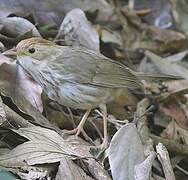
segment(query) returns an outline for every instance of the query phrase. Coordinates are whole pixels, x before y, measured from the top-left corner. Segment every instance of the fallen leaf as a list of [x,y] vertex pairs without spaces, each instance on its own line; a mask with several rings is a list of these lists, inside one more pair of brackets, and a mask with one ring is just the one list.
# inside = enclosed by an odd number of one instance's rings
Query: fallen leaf
[[83,160],[85,165],[86,166],[89,173],[91,174],[94,179],[105,180],[111,180],[111,178],[108,173],[107,170],[104,169],[103,165],[99,162],[96,161],[96,160],[89,158],[90,159],[85,159]]
[[115,180],[134,179],[135,174],[134,171],[135,166],[139,164],[144,161],[144,149],[136,128],[134,124],[131,123],[124,126],[114,135],[110,144],[109,151],[109,161],[111,169],[113,179]]
[[146,22],[151,25],[154,25],[158,27],[164,28],[168,28],[172,26],[172,21],[171,10],[170,3],[167,1],[162,0],[150,1],[151,0],[140,1],[136,0],[135,3],[135,8],[138,15],[140,16],[140,11],[142,12],[144,9],[147,13],[150,9],[150,13],[148,13],[143,17],[141,18]]
[[0,44],[0,52],[1,52],[5,51],[5,47],[3,43],[1,41]]
[[160,71],[161,72],[165,74],[175,75],[183,77],[187,79],[188,77],[188,73],[187,68],[186,68],[183,66],[179,65],[175,63],[170,62],[165,60],[165,58],[161,58],[161,57],[155,54],[150,51],[146,51],[145,54],[148,58],[149,57],[152,62]]
[[43,109],[41,97],[42,89],[38,84],[27,75],[21,67],[13,62],[13,63],[10,62],[6,63],[4,59],[3,61],[4,63],[0,65],[0,91],[5,95],[11,97],[16,105],[20,108],[24,110],[27,106],[26,103],[28,104],[28,102],[32,104],[34,107],[42,112]]
[[150,152],[149,156],[141,163],[135,166],[135,180],[150,180],[151,171],[152,165],[155,159],[156,155],[157,154],[153,151],[151,152]]
[[[0,156],[0,162],[1,166],[6,167],[20,167],[30,165],[49,163],[59,162],[63,157],[67,157],[75,159],[76,158],[84,158],[88,157],[88,154],[79,150],[76,146],[66,141],[58,134],[55,131],[35,126],[36,127],[22,128],[18,129],[20,130],[13,130],[19,134],[31,140],[17,146],[7,154]],[[28,134],[25,133],[28,132]]]
[[184,129],[177,124],[174,120],[172,120],[167,127],[161,134],[162,137],[175,140],[181,143],[188,145],[188,131],[185,129]]
[[169,1],[171,4],[171,9],[174,21],[175,24],[177,29],[183,32],[188,36],[188,26],[187,19],[188,15],[187,11],[188,5],[187,1],[181,0],[171,0]]
[[80,9],[74,9],[69,12],[66,15],[61,25],[57,36],[56,37],[57,42],[59,40],[61,44],[65,45],[80,46],[80,45],[93,50],[97,52],[99,52],[99,37],[96,31],[92,26],[91,24],[87,19],[84,12]]
[[27,173],[28,172],[20,172],[16,173],[20,176],[21,179],[26,180],[31,180],[40,179],[51,178],[48,176],[48,172],[46,171],[41,171],[37,170],[33,169],[35,170],[31,170]]
[[188,129],[188,109],[187,105],[185,105],[178,100],[178,98],[170,98],[169,100],[164,103],[161,103],[159,107],[160,112],[161,111],[175,120],[179,126],[185,129]]
[[90,180],[94,179],[90,177],[82,170],[84,169],[82,169],[71,160],[69,158],[65,157],[61,159],[57,174],[56,175],[55,180],[64,180],[62,179],[79,180],[77,179],[81,180],[83,179],[86,180]]
[[49,24],[55,24],[59,25],[62,21],[63,18],[66,13],[75,8],[79,8],[85,11],[92,13],[97,12],[97,20],[103,21],[107,21],[107,22],[112,18],[113,12],[113,8],[104,0],[95,0],[97,1],[89,0],[63,0],[65,1],[59,0],[54,1],[46,0],[39,0],[41,1],[35,0],[26,1],[24,0],[1,0],[0,7],[0,16],[2,17],[6,17],[11,14],[15,14],[18,16],[26,17],[24,16],[33,15],[35,22],[40,25],[38,26],[43,26]]
[[0,125],[1,125],[5,122],[7,121],[6,114],[4,109],[4,105],[0,96]]
[[166,82],[165,85],[168,89],[168,91],[170,94],[174,94],[177,95],[181,93],[182,94],[187,94],[188,92],[188,80],[180,80],[176,81]]
[[124,9],[124,13],[125,19],[121,22],[123,23],[124,35],[126,37],[125,42],[125,47],[130,50],[133,51],[140,50],[138,49],[148,50],[152,51],[158,54],[162,54],[166,52],[178,52],[184,50],[186,50],[188,46],[188,40],[184,34],[171,30],[164,29],[146,24],[141,21],[140,17],[137,16],[136,11],[132,11],[128,9],[125,11]]
[[20,17],[0,17],[0,24],[4,25],[0,32],[3,33],[8,36],[13,37],[21,36],[31,31],[31,37],[34,36],[40,37],[40,35],[38,31],[34,25],[32,23],[25,19]]
[[116,33],[118,32],[111,31],[107,29],[103,29],[105,28],[99,30],[100,32],[101,40],[105,43],[111,43],[119,45],[117,46],[122,46],[123,44],[120,34]]

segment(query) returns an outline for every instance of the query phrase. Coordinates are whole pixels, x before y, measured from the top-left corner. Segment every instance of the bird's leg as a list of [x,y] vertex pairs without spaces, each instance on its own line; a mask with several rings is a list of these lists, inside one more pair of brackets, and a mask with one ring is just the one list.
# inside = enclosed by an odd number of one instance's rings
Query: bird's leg
[[88,109],[82,118],[79,124],[76,129],[77,129],[76,136],[78,136],[82,130],[85,123],[91,111],[91,109],[89,109],[89,111]]
[[108,141],[107,128],[107,110],[106,105],[101,105],[100,107],[102,118],[103,116],[103,130],[104,136],[102,144],[100,145],[101,149],[106,149],[108,145]]
[[75,134],[77,137],[79,135],[82,130],[83,132],[83,127],[85,123],[85,122],[87,119],[91,111],[91,109],[90,109],[86,111],[79,124],[77,127],[71,130],[64,130],[65,133],[71,135]]
[[74,119],[73,114],[70,108],[68,106],[67,109],[69,113],[71,122],[74,128],[76,127],[76,125]]

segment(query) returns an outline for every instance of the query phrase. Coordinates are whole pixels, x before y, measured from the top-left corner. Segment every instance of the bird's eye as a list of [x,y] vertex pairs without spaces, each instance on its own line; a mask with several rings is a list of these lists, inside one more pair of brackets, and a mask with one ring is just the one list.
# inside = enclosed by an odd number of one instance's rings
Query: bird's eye
[[33,54],[35,52],[35,48],[30,48],[28,49],[29,53]]

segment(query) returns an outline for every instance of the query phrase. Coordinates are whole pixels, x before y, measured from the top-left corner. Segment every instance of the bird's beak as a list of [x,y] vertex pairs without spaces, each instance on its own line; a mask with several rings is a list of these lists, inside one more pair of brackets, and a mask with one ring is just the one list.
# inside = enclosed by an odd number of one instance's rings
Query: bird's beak
[[16,49],[14,48],[9,50],[8,50],[2,53],[4,56],[11,58],[16,59],[17,54],[16,53]]

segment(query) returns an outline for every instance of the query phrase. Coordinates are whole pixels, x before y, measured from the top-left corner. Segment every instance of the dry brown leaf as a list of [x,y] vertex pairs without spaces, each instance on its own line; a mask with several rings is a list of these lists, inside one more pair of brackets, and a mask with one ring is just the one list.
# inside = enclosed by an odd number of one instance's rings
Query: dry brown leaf
[[131,11],[127,9],[127,11],[124,11],[124,15],[126,19],[124,20],[124,24],[123,24],[126,40],[125,44],[127,49],[134,50],[142,49],[146,50],[150,50],[157,53],[173,52],[177,52],[188,48],[188,39],[181,33],[171,30],[163,29],[155,26],[151,26],[144,23],[142,23],[141,19],[137,16],[136,11]]
[[168,87],[168,92],[172,94],[178,94],[178,92],[184,92],[185,95],[187,91],[188,94],[188,80],[177,80],[179,81],[174,81],[166,82],[165,85],[166,86]]
[[165,138],[176,140],[181,143],[188,145],[188,131],[180,127],[175,121],[171,121],[171,122],[167,127],[161,134],[161,136],[163,136]]
[[180,99],[174,98],[170,98],[168,101],[162,104],[160,104],[159,109],[161,111],[167,115],[171,117],[176,121],[179,126],[185,129],[188,129],[188,108],[187,106],[182,104],[179,100]]
[[130,107],[130,111],[134,112],[134,111],[136,107],[137,102],[138,104],[138,100],[136,96],[132,94],[129,90],[125,89],[122,89],[115,92],[115,97],[114,101],[110,103],[106,106],[108,106],[108,112],[116,117],[116,118],[121,119],[126,119],[127,117],[127,113],[125,109],[126,105],[128,107]]
[[48,0],[39,0],[41,1],[35,0],[26,1],[24,0],[1,0],[0,7],[0,16],[6,17],[11,14],[16,14],[17,16],[21,16],[26,17],[24,16],[32,15],[35,21],[39,26],[43,25],[53,24],[57,24],[59,25],[62,21],[63,18],[66,13],[75,8],[79,8],[85,11],[92,13],[97,12],[97,19],[100,20],[105,21],[109,21],[110,17],[111,19],[113,14],[113,10],[112,8],[106,1],[102,0],[95,0],[97,1],[89,0],[63,0],[65,1],[59,0],[54,1]]

